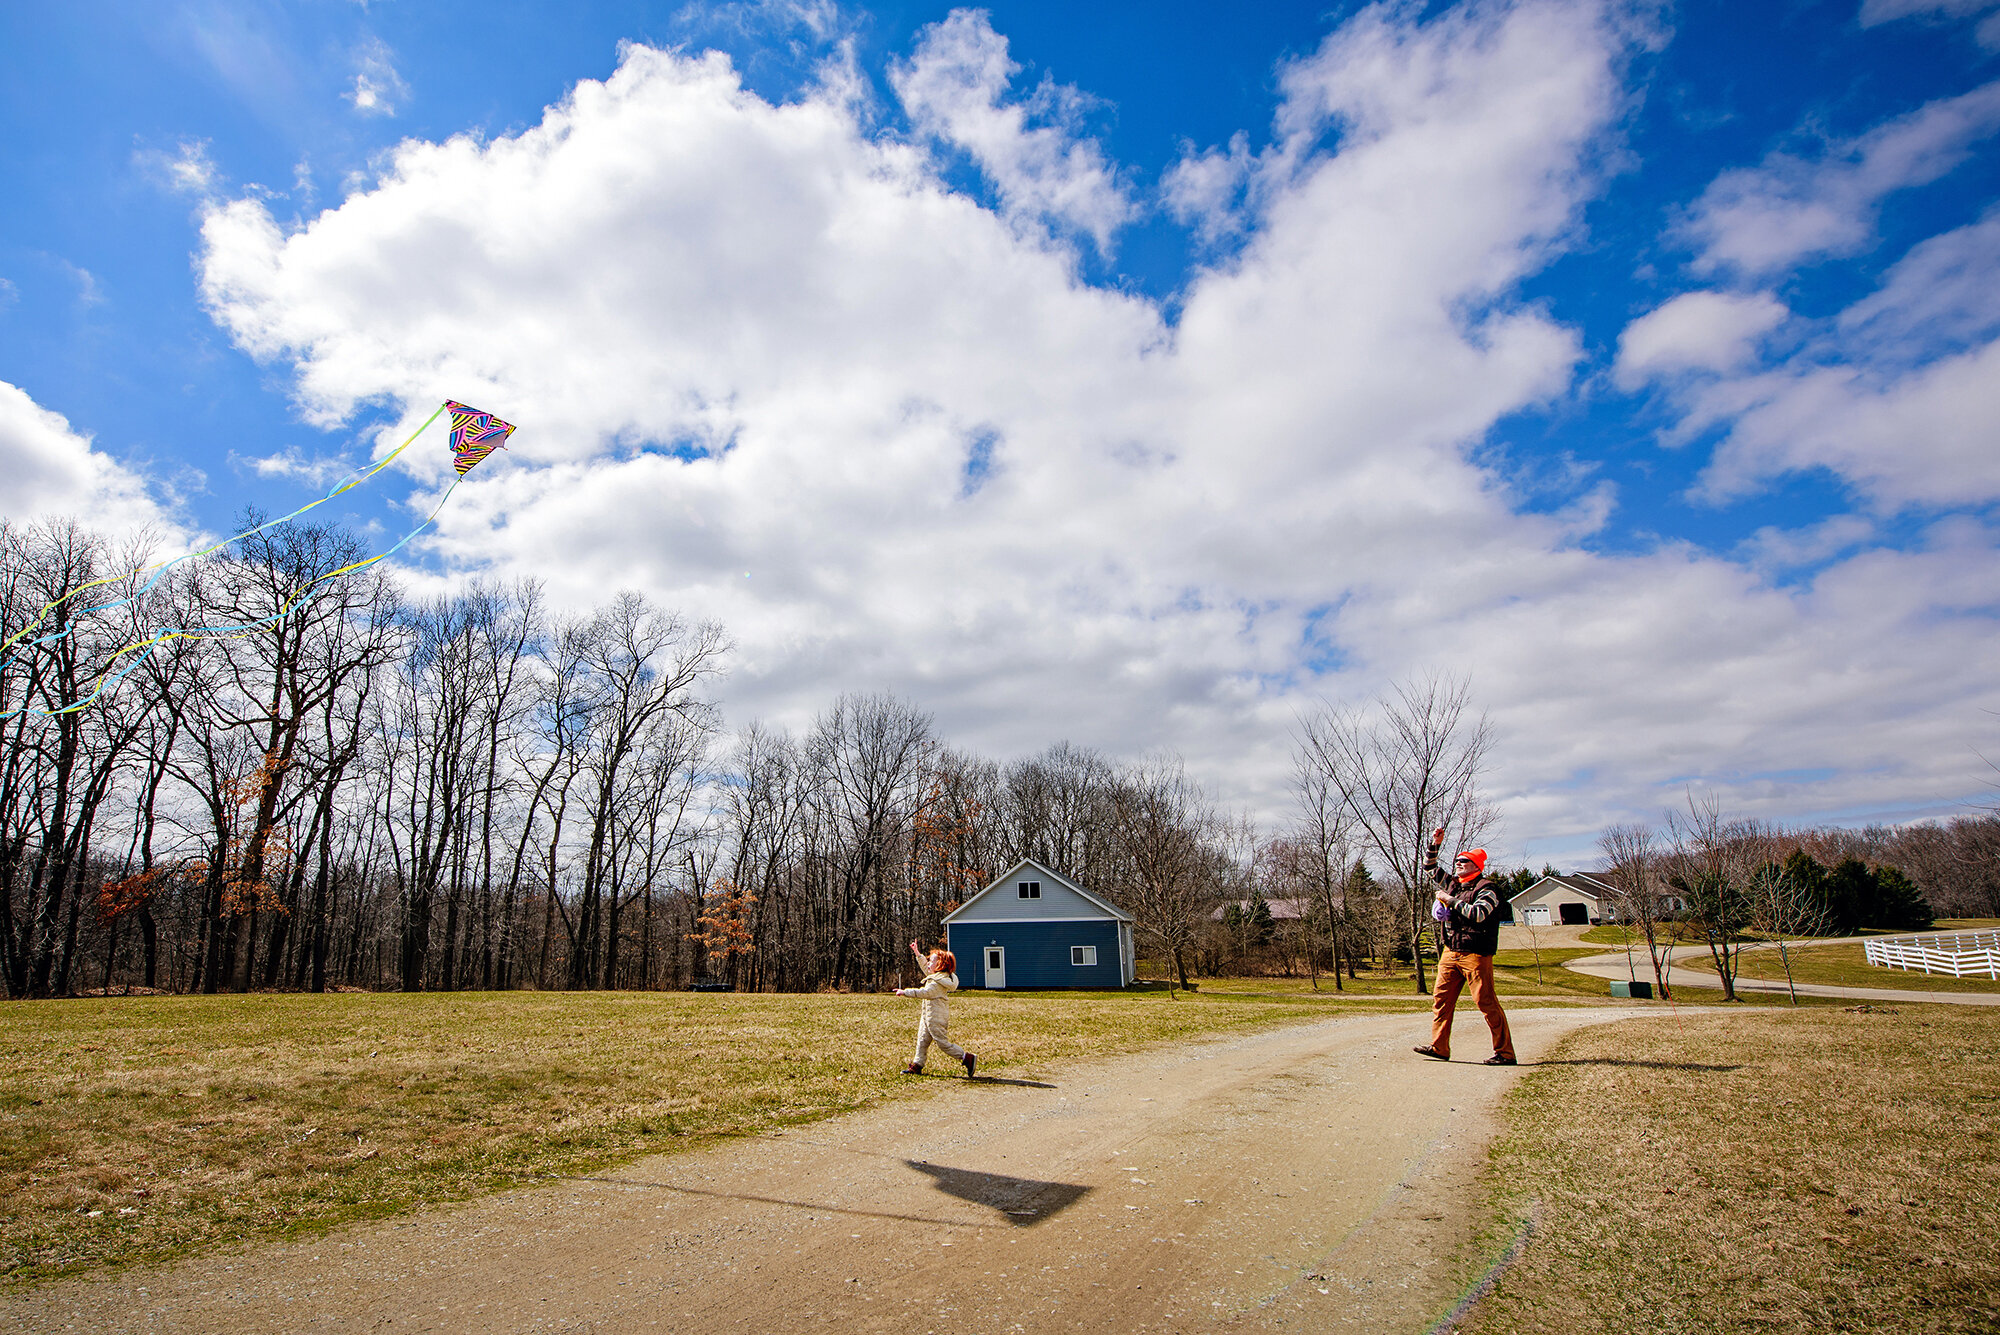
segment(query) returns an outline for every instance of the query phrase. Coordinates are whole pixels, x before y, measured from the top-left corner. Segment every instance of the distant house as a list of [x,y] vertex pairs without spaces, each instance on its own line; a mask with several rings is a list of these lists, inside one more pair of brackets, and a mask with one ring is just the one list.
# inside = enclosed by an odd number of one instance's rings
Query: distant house
[[[1265,901],[1273,922],[1304,920],[1311,911],[1311,902],[1302,898],[1272,898]],[[1248,914],[1254,911],[1255,900],[1236,900],[1216,908],[1209,915],[1210,921],[1221,922],[1225,921],[1232,906],[1240,913]]]
[[1527,926],[1572,925],[1585,926],[1616,919],[1616,891],[1602,873],[1577,873],[1546,875],[1509,899],[1508,906],[1513,921]]
[[1022,860],[943,919],[948,947],[957,958],[960,987],[985,989],[1122,988],[1135,980],[1134,918],[1063,875],[1031,859]]

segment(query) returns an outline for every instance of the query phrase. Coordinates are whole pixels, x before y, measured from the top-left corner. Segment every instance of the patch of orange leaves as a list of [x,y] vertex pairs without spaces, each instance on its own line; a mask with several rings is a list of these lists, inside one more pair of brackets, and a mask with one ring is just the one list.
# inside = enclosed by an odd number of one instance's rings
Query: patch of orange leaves
[[747,917],[750,906],[757,902],[756,895],[738,888],[729,878],[718,878],[703,899],[703,910],[695,919],[703,930],[686,934],[688,939],[702,944],[710,960],[723,960],[735,955],[750,954],[754,948]]

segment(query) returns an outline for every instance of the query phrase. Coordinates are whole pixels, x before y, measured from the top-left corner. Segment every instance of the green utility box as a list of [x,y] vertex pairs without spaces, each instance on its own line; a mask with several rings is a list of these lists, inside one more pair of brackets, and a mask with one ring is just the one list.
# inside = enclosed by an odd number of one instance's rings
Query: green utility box
[[1616,998],[1639,999],[1651,999],[1653,995],[1653,986],[1650,982],[1613,980],[1610,984],[1611,995]]

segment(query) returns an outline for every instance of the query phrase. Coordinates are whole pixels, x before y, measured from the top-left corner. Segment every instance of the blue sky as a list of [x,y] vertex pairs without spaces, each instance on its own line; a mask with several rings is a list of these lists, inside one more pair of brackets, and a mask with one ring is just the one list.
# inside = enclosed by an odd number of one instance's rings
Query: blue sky
[[[1510,848],[1581,857],[1603,821],[1655,814],[1693,784],[1768,819],[1859,821],[1952,813],[1986,792],[1995,723],[1996,341],[2000,333],[2000,5],[1968,0],[1771,4],[1257,5],[1221,24],[1212,5],[420,4],[410,0],[114,4],[0,10],[0,383],[0,457],[28,479],[0,515],[82,512],[169,533],[226,532],[245,506],[288,510],[454,395],[521,424],[505,465],[460,492],[413,578],[536,573],[573,604],[623,582],[728,625],[741,653],[723,699],[732,719],[801,723],[840,689],[893,689],[937,712],[947,736],[1002,757],[1068,737],[1123,755],[1174,747],[1228,800],[1280,816],[1291,718],[1320,700],[1359,702],[1413,671],[1466,671],[1500,728],[1495,775]],[[354,494],[338,517],[391,539],[438,480],[435,462]]]

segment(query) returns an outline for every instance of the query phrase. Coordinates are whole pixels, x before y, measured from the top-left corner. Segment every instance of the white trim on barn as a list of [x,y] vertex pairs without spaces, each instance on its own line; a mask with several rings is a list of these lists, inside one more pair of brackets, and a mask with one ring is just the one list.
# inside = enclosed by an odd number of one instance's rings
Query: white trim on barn
[[[969,957],[978,967],[970,973],[961,971],[961,988],[1129,987],[1135,976],[1134,917],[1040,862],[1025,857],[942,919],[950,949],[959,952],[962,968]],[[1002,951],[1002,970],[989,971],[985,963],[992,951]]]
[[[947,916],[943,921],[961,925],[1013,922],[1026,920],[1018,917],[964,918],[955,912]],[[1032,921],[1048,923],[1083,922],[1104,921],[1104,914],[1085,917],[1048,918],[1036,917]]]
[[[1107,916],[1125,923],[1135,923],[1133,916],[1030,857],[1022,859],[942,919],[943,923],[1019,921],[1027,919],[1044,922],[1099,920]],[[1022,868],[1031,868],[1101,912],[1095,914],[1054,916],[1041,910],[1055,907],[1059,900],[1046,889],[1034,899],[1014,900],[993,893],[1010,884]],[[987,910],[993,916],[969,917],[970,910],[992,895],[996,902]],[[1028,914],[1013,911],[1019,903],[1033,906]]]

